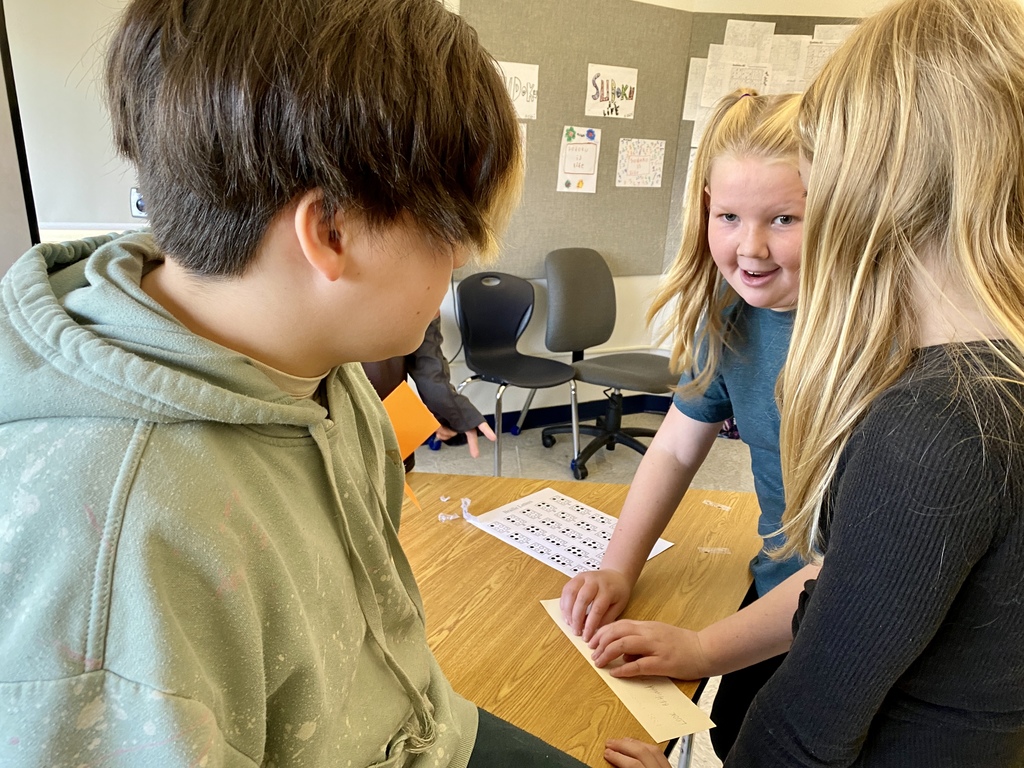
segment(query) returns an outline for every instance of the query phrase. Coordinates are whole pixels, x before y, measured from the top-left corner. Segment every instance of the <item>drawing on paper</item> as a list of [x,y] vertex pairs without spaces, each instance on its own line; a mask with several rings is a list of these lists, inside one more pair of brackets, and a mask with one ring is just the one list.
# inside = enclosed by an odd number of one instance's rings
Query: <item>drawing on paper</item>
[[642,187],[657,188],[661,187],[665,150],[665,140],[622,138],[619,143],[619,150],[616,183],[616,187]]
[[590,116],[611,117],[629,119],[633,119],[637,92],[637,69],[633,68],[591,64],[588,67],[588,90],[585,102],[585,115]]
[[529,64],[498,61],[497,65],[505,83],[506,88],[515,108],[519,120],[537,120],[539,66],[535,64]]
[[583,128],[572,126],[565,126],[562,136],[557,187],[559,191],[590,193],[596,193],[597,176],[600,147],[600,130],[593,128]]

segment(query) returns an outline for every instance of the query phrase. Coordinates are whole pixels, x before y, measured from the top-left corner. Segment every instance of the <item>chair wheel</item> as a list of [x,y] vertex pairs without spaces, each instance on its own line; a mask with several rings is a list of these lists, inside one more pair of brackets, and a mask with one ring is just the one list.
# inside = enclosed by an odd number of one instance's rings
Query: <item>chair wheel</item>
[[606,445],[606,449],[609,451],[613,451],[615,448],[615,442],[613,441],[611,442],[610,442]]
[[542,434],[542,445],[546,448],[550,448],[554,446],[556,442],[556,438],[552,435]]
[[578,480],[585,480],[589,473],[585,466],[578,466],[574,460],[571,464],[571,466],[574,478]]
[[428,440],[428,446],[431,451],[439,451],[442,446],[442,441],[435,436],[431,436]]
[[519,426],[515,425],[511,427],[509,431],[511,435],[516,436],[517,436],[521,434],[521,430]]

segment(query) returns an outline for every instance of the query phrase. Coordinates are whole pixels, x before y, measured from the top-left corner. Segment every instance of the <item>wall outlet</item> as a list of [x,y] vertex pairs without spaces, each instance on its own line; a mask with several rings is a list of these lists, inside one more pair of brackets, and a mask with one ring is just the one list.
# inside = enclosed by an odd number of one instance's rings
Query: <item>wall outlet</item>
[[132,186],[130,194],[130,208],[131,216],[135,218],[147,218],[145,202],[138,188]]

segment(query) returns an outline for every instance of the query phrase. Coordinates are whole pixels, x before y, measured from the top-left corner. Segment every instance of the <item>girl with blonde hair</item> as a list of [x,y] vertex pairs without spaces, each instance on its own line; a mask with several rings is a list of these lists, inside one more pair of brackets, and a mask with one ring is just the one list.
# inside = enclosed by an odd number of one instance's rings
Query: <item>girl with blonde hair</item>
[[[797,552],[822,563],[820,574],[793,600],[768,613],[731,616],[733,635],[747,636],[746,659],[773,652],[765,638],[789,639],[791,652],[753,702],[727,766],[1024,766],[1024,152],[1024,10],[1016,0],[904,0],[867,20],[826,66],[801,102],[799,127],[809,184],[799,308],[781,387],[783,416],[781,442],[787,502],[784,555]],[[633,744],[627,765],[661,765],[657,752]],[[601,660],[632,650],[598,638]],[[720,626],[705,630],[697,645],[706,648],[723,634]]]
[[[798,96],[763,96],[739,90],[718,104],[699,145],[688,187],[681,249],[650,309],[649,320],[665,309],[671,314],[672,364],[682,374],[674,404],[640,464],[600,570],[572,578],[562,592],[562,610],[567,622],[588,641],[601,625],[615,620],[623,610],[654,542],[664,529],[710,449],[724,420],[734,415],[742,438],[749,446],[761,511],[760,531],[766,538],[765,549],[751,564],[755,583],[744,602],[753,602],[804,565],[798,556],[780,562],[767,557],[767,549],[784,543],[777,534],[784,508],[779,447],[779,417],[774,388],[788,349],[797,294],[805,194],[798,172],[798,140],[794,130]],[[723,757],[733,742],[749,702],[780,661],[773,659],[723,680],[716,706],[715,748]]]

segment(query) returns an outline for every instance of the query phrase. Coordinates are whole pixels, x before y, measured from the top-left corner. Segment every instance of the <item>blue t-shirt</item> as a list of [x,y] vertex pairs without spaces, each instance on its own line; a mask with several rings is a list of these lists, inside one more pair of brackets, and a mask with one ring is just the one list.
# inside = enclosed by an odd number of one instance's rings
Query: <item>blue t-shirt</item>
[[[720,366],[704,395],[684,400],[676,394],[673,404],[686,416],[705,423],[717,423],[734,416],[742,440],[749,446],[755,487],[761,512],[757,527],[765,545],[750,564],[758,594],[762,596],[805,565],[798,557],[776,562],[766,555],[765,550],[778,547],[785,539],[778,532],[785,507],[779,445],[780,416],[775,398],[775,386],[788,352],[795,312],[757,308],[740,301],[726,310],[727,345],[723,346]],[[678,382],[683,385],[692,380],[693,375],[686,371]],[[706,355],[706,349],[700,352],[702,361]]]

